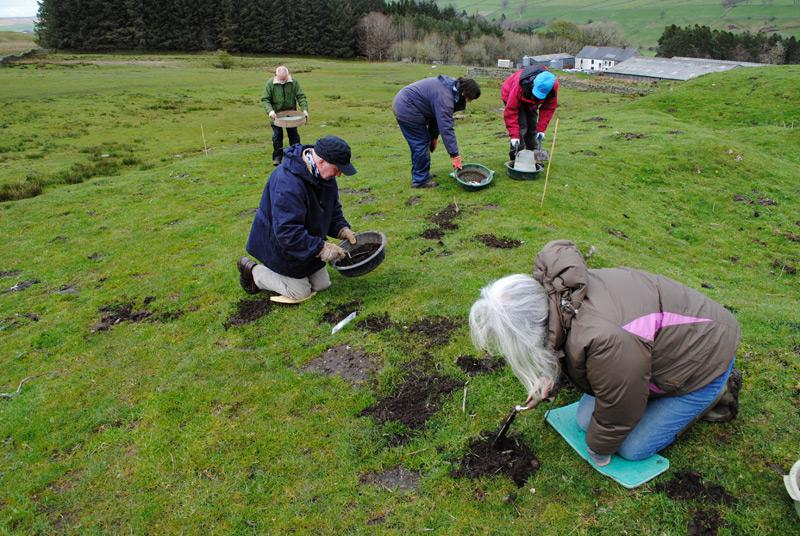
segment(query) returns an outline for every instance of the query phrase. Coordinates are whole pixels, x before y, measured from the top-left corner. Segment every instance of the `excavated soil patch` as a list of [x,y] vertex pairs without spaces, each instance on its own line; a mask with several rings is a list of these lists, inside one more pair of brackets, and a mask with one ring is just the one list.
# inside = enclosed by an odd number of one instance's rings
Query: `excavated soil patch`
[[389,313],[385,312],[381,314],[372,314],[357,322],[356,327],[360,329],[375,333],[381,332],[391,327],[392,325]]
[[326,304],[329,308],[322,314],[321,323],[328,323],[334,325],[341,321],[353,312],[358,310],[362,304],[362,300],[354,300],[338,305],[332,305]]
[[386,471],[369,473],[362,475],[359,480],[361,484],[370,484],[383,486],[391,491],[399,490],[400,491],[413,491],[417,489],[419,485],[420,476],[418,472],[409,471],[401,465]]
[[434,240],[439,240],[444,236],[445,232],[442,228],[430,228],[423,231],[420,235],[422,238]]
[[738,202],[743,202],[749,205],[757,204],[763,206],[777,206],[778,203],[770,198],[762,197],[759,192],[754,192],[756,198],[751,198],[747,196],[743,195],[736,195],[733,197],[733,201]]
[[603,122],[607,121],[607,119],[603,117],[597,116],[584,120],[584,122]]
[[646,135],[641,133],[637,133],[625,132],[627,133],[622,133],[618,135],[618,138],[628,140],[637,139],[641,139],[646,137]]
[[0,320],[0,332],[13,329],[34,322],[38,322],[40,319],[39,315],[32,313],[16,313]]
[[692,512],[692,516],[687,525],[687,536],[716,536],[722,521],[720,514],[717,510],[711,509],[707,510],[701,509],[697,509]]
[[795,275],[797,272],[797,268],[794,266],[783,261],[775,259],[771,266],[776,269],[783,273],[791,275]]
[[475,236],[476,240],[481,242],[488,247],[503,249],[511,249],[519,247],[522,245],[522,241],[507,237],[497,237],[491,234],[483,234]]
[[619,238],[627,240],[629,237],[622,231],[615,229],[610,228],[605,230],[612,235]]
[[360,416],[373,416],[379,423],[384,424],[391,421],[398,422],[413,430],[422,428],[427,420],[441,408],[444,396],[461,387],[461,382],[453,378],[433,374],[424,376],[420,370],[412,370],[410,374],[398,388],[395,394],[386,397],[361,412]]
[[453,221],[460,212],[458,206],[452,203],[444,208],[432,214],[428,218],[427,220],[445,230],[453,230],[458,228],[457,224],[453,223]]
[[258,299],[252,299],[242,298],[236,305],[236,310],[223,324],[224,329],[228,329],[232,326],[237,326],[251,323],[267,315],[271,310],[273,305],[268,296],[266,295]]
[[459,323],[452,319],[440,316],[432,316],[434,317],[423,318],[406,327],[410,333],[418,334],[427,340],[431,346],[437,346],[447,344],[452,336],[452,332],[459,327]]
[[414,196],[410,196],[405,203],[405,205],[409,207],[414,206],[419,203],[422,199],[420,195],[416,195]]
[[736,499],[731,495],[721,486],[714,484],[705,484],[703,475],[697,472],[691,471],[677,473],[674,478],[667,482],[657,484],[653,489],[656,491],[664,491],[670,499],[683,501],[692,500],[700,500],[705,503],[722,504],[730,505],[734,503]]
[[36,284],[40,283],[40,281],[36,279],[29,280],[25,280],[18,283],[2,291],[3,294],[12,292],[16,292],[25,290]]
[[482,358],[477,358],[470,355],[463,355],[457,358],[456,363],[463,371],[471,376],[490,373],[500,370],[504,366],[504,362],[500,359],[494,358],[490,356],[486,356]]
[[520,442],[517,436],[507,436],[496,448],[492,445],[496,432],[485,432],[469,445],[467,453],[462,457],[459,468],[452,471],[452,476],[459,477],[477,478],[486,475],[491,476],[499,474],[504,474],[512,479],[518,487],[524,486],[529,477],[537,472],[540,466],[540,462],[529,448]]
[[19,270],[11,269],[13,270],[0,270],[0,277],[13,277],[18,275],[22,272]]
[[339,345],[329,349],[302,367],[306,371],[318,372],[329,376],[338,375],[350,384],[359,385],[365,384],[379,367],[379,357],[347,345]]
[[99,308],[98,310],[101,314],[100,321],[92,327],[91,331],[95,332],[100,331],[106,331],[118,324],[124,322],[131,322],[138,323],[146,320],[152,322],[168,322],[180,318],[184,313],[181,309],[160,311],[155,313],[145,308],[155,300],[155,297],[149,296],[144,298],[141,307],[137,306],[135,301],[114,303]]
[[362,262],[371,256],[380,249],[381,244],[373,243],[368,244],[364,244],[351,249],[350,251],[350,255],[345,257],[337,262],[337,266],[342,267],[347,267]]

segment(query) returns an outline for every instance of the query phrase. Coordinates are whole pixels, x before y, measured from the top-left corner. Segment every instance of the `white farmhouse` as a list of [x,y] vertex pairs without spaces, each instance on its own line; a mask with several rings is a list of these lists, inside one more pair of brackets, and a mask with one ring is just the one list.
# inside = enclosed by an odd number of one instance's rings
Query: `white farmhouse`
[[621,47],[603,47],[585,46],[575,57],[575,68],[585,71],[605,71],[615,66],[616,64],[635,56],[639,56],[638,49],[631,47],[619,48]]

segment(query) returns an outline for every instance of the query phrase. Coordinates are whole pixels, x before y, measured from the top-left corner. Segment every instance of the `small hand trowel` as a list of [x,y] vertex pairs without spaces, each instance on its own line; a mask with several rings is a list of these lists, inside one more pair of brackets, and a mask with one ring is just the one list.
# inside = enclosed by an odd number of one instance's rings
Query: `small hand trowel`
[[517,405],[512,410],[505,419],[502,424],[497,435],[492,443],[493,448],[497,449],[502,445],[503,441],[506,436],[511,425],[515,419],[518,413],[530,409],[527,406]]

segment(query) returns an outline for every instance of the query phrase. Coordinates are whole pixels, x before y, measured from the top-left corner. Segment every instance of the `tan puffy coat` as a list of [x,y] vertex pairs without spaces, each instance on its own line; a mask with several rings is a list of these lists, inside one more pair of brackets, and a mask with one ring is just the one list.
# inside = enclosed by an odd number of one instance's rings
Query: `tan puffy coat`
[[596,397],[596,405],[586,437],[587,445],[598,454],[614,454],[643,414],[649,398],[684,394],[701,388],[723,373],[735,355],[740,335],[738,323],[725,308],[698,292],[668,278],[629,268],[589,269],[575,245],[566,239],[548,243],[536,258],[533,277],[543,285],[549,295],[549,345],[557,352],[563,352],[562,368],[579,388]]

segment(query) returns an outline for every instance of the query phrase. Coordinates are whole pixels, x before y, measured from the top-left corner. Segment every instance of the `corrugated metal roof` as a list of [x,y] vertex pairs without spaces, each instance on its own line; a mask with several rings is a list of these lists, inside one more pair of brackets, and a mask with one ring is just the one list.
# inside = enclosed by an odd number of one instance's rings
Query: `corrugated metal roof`
[[547,54],[535,56],[530,56],[531,59],[537,62],[542,62],[561,59],[573,59],[575,56],[565,53],[555,53],[553,54]]
[[617,64],[604,72],[608,74],[614,74],[630,76],[638,76],[662,79],[681,80],[685,81],[702,75],[714,72],[722,72],[737,68],[739,64],[727,64],[670,58],[648,58],[636,57]]
[[610,60],[619,62],[624,61],[639,54],[638,49],[631,47],[622,48],[620,47],[604,47],[584,46],[581,50],[575,57],[584,59],[605,60]]
[[680,60],[700,62],[711,63],[724,64],[735,65],[745,67],[758,67],[765,66],[771,64],[737,61],[726,60],[710,59],[703,58],[681,57],[675,56],[671,58],[675,60]]

